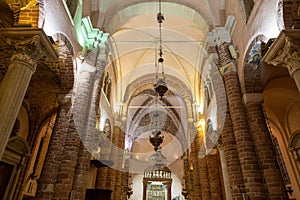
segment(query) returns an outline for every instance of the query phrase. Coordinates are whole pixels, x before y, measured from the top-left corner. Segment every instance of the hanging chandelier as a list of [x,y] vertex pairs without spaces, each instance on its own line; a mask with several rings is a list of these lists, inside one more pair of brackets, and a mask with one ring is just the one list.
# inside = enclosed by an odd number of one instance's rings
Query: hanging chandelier
[[[154,89],[157,92],[161,99],[167,91],[168,89],[166,84],[165,81],[163,65],[164,59],[163,60],[162,43],[161,28],[161,24],[164,20],[164,17],[161,12],[161,0],[159,0],[159,12],[157,15],[157,20],[159,24],[159,45],[159,59],[155,56],[156,62],[155,64],[157,69],[156,70],[156,82],[154,85]],[[158,123],[160,116],[160,115],[157,108],[158,102],[158,97],[156,97],[155,110],[155,114],[153,115],[155,118],[155,128],[150,135],[149,138],[150,143],[153,145],[155,152],[150,158],[152,161],[153,166],[155,166],[159,168],[164,167],[166,162],[166,158],[162,155],[161,149],[161,145],[163,142],[164,137],[161,130],[158,129]],[[159,76],[159,70],[161,67],[161,76]],[[155,54],[156,55],[157,51]]]
[[[159,0],[159,11],[157,15],[157,21],[159,25],[159,58],[155,60],[156,72],[156,83],[154,84],[154,88],[160,97],[161,98],[163,97],[168,90],[168,88],[165,81],[164,68],[163,62],[164,62],[163,56],[162,45],[162,24],[165,19],[164,16],[161,11],[161,0]],[[161,76],[159,76],[159,73],[161,69]]]

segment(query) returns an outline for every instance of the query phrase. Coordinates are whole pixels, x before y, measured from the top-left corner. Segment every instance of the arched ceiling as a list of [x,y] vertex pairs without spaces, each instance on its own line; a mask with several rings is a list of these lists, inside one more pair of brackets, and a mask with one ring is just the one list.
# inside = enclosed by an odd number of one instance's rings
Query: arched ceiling
[[[155,95],[153,95],[153,85],[155,81],[156,70],[155,65],[158,56],[159,44],[159,25],[157,21],[156,16],[159,11],[159,0],[149,2],[145,1],[131,0],[124,1],[116,0],[108,0],[96,1],[92,2],[93,24],[109,33],[112,43],[115,62],[118,72],[118,99],[114,101],[124,106],[121,115],[126,120],[126,129],[131,136],[135,135],[134,139],[129,147],[135,142],[139,141],[139,145],[135,145],[134,150],[138,152],[137,146],[143,147],[143,142],[149,143],[147,138],[151,131],[145,129],[145,133],[141,133],[136,135],[130,131],[135,130],[139,130],[137,127],[145,125],[145,121],[153,112]],[[211,29],[215,27],[224,25],[225,21],[224,13],[225,5],[225,0],[171,0],[162,2],[161,7],[165,20],[162,24],[161,36],[162,40],[162,47],[164,62],[164,71],[169,90],[164,99],[159,105],[166,113],[169,125],[175,127],[181,127],[180,123],[184,123],[181,132],[186,132],[188,125],[188,121],[193,118],[193,110],[195,104],[200,105],[200,102],[196,102],[200,94],[199,89],[201,78],[200,71],[206,52],[203,48],[206,34]],[[185,138],[185,133],[183,136],[176,135],[176,139]],[[167,124],[163,129],[168,130]],[[146,103],[151,100],[153,103]],[[98,17],[94,17],[96,13]]]
[[[101,27],[109,33],[112,41],[119,73],[118,87],[121,94],[117,102],[126,103],[122,102],[128,86],[139,78],[155,72],[155,64],[159,46],[159,30],[156,15],[159,11],[158,1],[145,2],[130,0],[128,1],[108,1],[94,2],[94,10],[99,9],[99,16],[97,20],[98,27]],[[162,43],[164,62],[165,73],[171,77],[175,77],[188,86],[192,96],[196,96],[197,90],[194,88],[199,86],[199,73],[200,65],[205,54],[203,47],[203,43],[206,34],[210,28],[221,25],[224,20],[222,12],[224,9],[224,1],[187,1],[176,0],[172,1],[162,2],[162,12],[165,16],[165,20],[162,24]]]
[[[124,1],[114,0],[92,0],[92,10],[97,14],[94,20],[96,26],[102,29],[110,30],[119,28],[121,26],[113,23],[114,20],[119,19],[119,22],[127,22],[131,18],[138,15],[148,13],[146,14],[151,14],[158,9],[158,0],[149,2],[144,0],[128,0]],[[164,13],[172,15],[181,16],[182,19],[187,18],[194,16],[194,14],[202,16],[210,28],[217,26],[222,25],[226,22],[223,16],[225,11],[225,0],[188,0],[190,1],[182,0],[168,0],[163,2],[162,9]],[[199,23],[199,21],[195,18],[193,19]],[[107,31],[112,34],[113,32]],[[173,8],[176,6],[178,8]],[[189,10],[191,8],[192,12]]]

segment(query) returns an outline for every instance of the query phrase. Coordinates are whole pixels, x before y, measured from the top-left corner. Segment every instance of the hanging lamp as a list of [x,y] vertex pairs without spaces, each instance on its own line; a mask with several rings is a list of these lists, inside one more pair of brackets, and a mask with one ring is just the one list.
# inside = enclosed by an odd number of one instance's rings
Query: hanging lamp
[[[156,73],[156,83],[154,84],[154,88],[160,97],[161,98],[163,97],[168,90],[168,88],[165,81],[164,68],[164,64],[163,66],[164,61],[162,47],[162,24],[165,19],[164,16],[161,11],[161,0],[159,0],[159,11],[157,15],[157,21],[159,25],[159,57],[156,62],[156,64],[155,64],[157,68]],[[161,69],[161,76],[159,76],[159,72]]]

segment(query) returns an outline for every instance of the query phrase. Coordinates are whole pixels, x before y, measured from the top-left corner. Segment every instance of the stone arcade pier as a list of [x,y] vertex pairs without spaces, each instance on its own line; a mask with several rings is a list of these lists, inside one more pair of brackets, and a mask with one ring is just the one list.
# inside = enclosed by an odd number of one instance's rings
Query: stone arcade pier
[[57,59],[56,53],[50,41],[42,29],[24,28],[8,28],[6,29],[0,29],[0,44],[3,51],[7,49],[14,49],[15,52],[7,51],[7,55],[11,55],[8,69],[0,85],[0,136],[0,160],[1,160],[11,132],[23,101],[25,95],[32,76],[38,66],[39,61],[46,60]]

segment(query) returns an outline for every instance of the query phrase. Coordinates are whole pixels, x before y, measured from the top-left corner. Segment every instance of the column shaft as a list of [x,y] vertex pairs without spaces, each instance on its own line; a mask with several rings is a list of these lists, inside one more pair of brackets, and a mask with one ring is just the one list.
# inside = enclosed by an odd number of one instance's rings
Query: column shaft
[[66,135],[64,146],[62,157],[62,159],[57,176],[57,177],[54,188],[54,192],[53,197],[56,199],[65,200],[69,200],[70,196],[71,193],[73,188],[74,176],[76,169],[78,158],[78,154],[81,142],[81,141],[76,131],[76,127],[72,118],[70,120],[70,124],[67,130],[68,130],[67,137]]
[[193,176],[193,171],[194,170],[190,169],[190,164],[191,160],[189,160],[188,173],[188,178],[189,182],[188,182],[189,198],[192,200],[197,200],[194,194],[194,185],[193,181],[194,183]]
[[232,196],[231,192],[230,183],[228,172],[225,156],[224,149],[222,144],[219,144],[218,147],[220,159],[222,171],[223,179],[223,184],[225,193],[226,194],[222,196],[224,196],[226,200],[232,200]]
[[201,195],[203,200],[207,200],[211,199],[211,196],[210,185],[208,172],[207,159],[206,157],[202,158],[199,158],[199,172],[201,183]]
[[223,75],[228,102],[230,114],[232,121],[233,128],[236,142],[236,145],[243,175],[244,182],[247,194],[251,198],[263,199],[267,198],[266,190],[265,190],[259,166],[255,148],[253,142],[245,112],[245,108],[242,99],[242,95],[238,75],[235,69],[236,69],[235,63],[232,62],[227,42],[217,46],[217,49],[221,66],[222,75]]
[[[123,160],[123,155],[118,154],[117,157],[117,161],[116,165],[117,165],[119,170],[117,170],[116,171],[116,176],[115,183],[114,194],[115,200],[119,200],[122,194],[122,184],[123,180],[122,171],[120,171],[121,168],[122,170]],[[118,138],[118,143],[117,145],[119,149],[124,149],[125,143],[125,133],[119,127],[115,126],[115,132],[117,132]]]
[[222,132],[222,143],[224,147],[225,159],[228,171],[228,174],[231,191],[232,197],[233,200],[238,200],[242,199],[242,194],[246,192],[245,191],[243,180],[242,172],[239,159],[238,153],[237,151],[235,139],[232,126],[230,115],[228,112],[225,119],[225,123]]
[[91,152],[92,142],[91,136],[94,132],[88,132],[89,128],[88,127],[89,120],[91,120],[89,115],[90,111],[93,94],[94,85],[95,67],[91,66],[85,63],[82,67],[76,88],[76,89],[73,113],[75,125],[80,139],[80,147],[77,152],[78,157],[76,165],[74,180],[73,185],[73,190],[75,190],[75,200],[85,199],[85,192],[88,179],[89,175],[88,174],[90,167]]
[[257,150],[257,151],[263,172],[263,176],[265,180],[269,195],[271,199],[287,199],[288,197],[285,188],[284,184],[276,158],[275,151],[273,146],[271,137],[266,124],[260,102],[255,103],[250,103],[246,105],[249,122],[252,134]]
[[242,101],[240,87],[237,75],[237,72],[232,71],[224,74],[225,85],[226,89],[231,117],[236,141],[236,145],[243,174],[244,182],[246,189],[247,193],[250,198],[265,198],[267,197],[262,178],[257,158],[256,152],[250,132],[245,112],[244,105]]
[[[113,193],[111,199],[111,200],[115,200],[114,192],[115,190],[115,186],[116,180],[117,170],[113,168],[108,168],[108,173],[106,182],[107,186],[107,188],[113,191]],[[117,161],[118,152],[116,147],[118,146],[119,133],[118,131],[114,131],[112,135],[112,143],[111,150],[110,159],[114,161],[115,164],[119,164],[115,161]],[[119,127],[114,127],[114,129],[118,128]]]
[[199,150],[198,147],[197,142],[198,144],[198,139],[196,136],[195,138],[191,145],[191,153],[193,169],[193,178],[194,190],[193,192],[195,199],[201,199],[201,191],[200,180],[201,180],[199,176],[198,155]]
[[[94,147],[93,144],[93,138],[96,134],[96,125],[96,112],[99,107],[99,100],[101,83],[101,79],[106,63],[103,59],[105,57],[100,56],[102,47],[98,47],[89,53],[89,57],[86,64],[85,62],[86,71],[81,78],[80,84],[77,87],[77,91],[76,97],[77,101],[75,103],[76,108],[75,112],[79,112],[77,114],[79,133],[81,140],[81,145],[78,156],[78,160],[76,169],[75,174],[75,180],[72,188],[76,191],[75,199],[85,199],[85,192],[89,174],[91,155]],[[93,63],[97,66],[91,66],[87,63]],[[100,62],[104,65],[99,65]]]
[[108,173],[108,167],[101,167],[103,168],[99,168],[97,171],[97,172],[96,186],[94,186],[98,189],[108,189],[106,188],[106,184]]
[[68,129],[70,121],[70,101],[59,101],[59,106],[57,115],[48,149],[41,176],[38,182],[38,187],[37,194],[35,199],[42,199],[40,200],[48,199],[53,199],[54,187],[56,182],[59,169],[61,163],[63,159],[63,154],[65,139],[68,133]]
[[16,119],[18,115],[21,106],[28,87],[30,81],[33,73],[35,72],[35,66],[23,61],[17,60],[13,60],[9,66],[5,76],[0,85],[0,127],[0,161],[4,152]]
[[210,187],[211,195],[211,199],[216,200],[222,200],[223,198],[222,190],[221,185],[220,175],[219,162],[219,158],[217,154],[215,155],[208,155],[207,158],[208,171]]
[[[226,166],[226,169],[222,167],[224,173],[226,173],[228,177],[228,183],[224,186],[227,188],[226,197],[232,197],[227,199],[242,199],[242,194],[244,191],[243,179],[242,172],[237,151],[236,146],[235,137],[233,131],[231,119],[230,114],[228,111],[228,106],[226,94],[223,88],[224,84],[223,78],[220,78],[221,75],[219,69],[221,65],[217,55],[215,55],[212,61],[212,69],[211,74],[214,88],[216,96],[217,102],[219,102],[218,108],[218,124],[223,125],[221,136],[221,140],[223,144],[224,150],[224,157],[221,156],[225,163],[221,166]],[[210,51],[212,52],[212,56],[217,53],[216,47],[210,47]],[[226,119],[223,122],[222,119]]]

